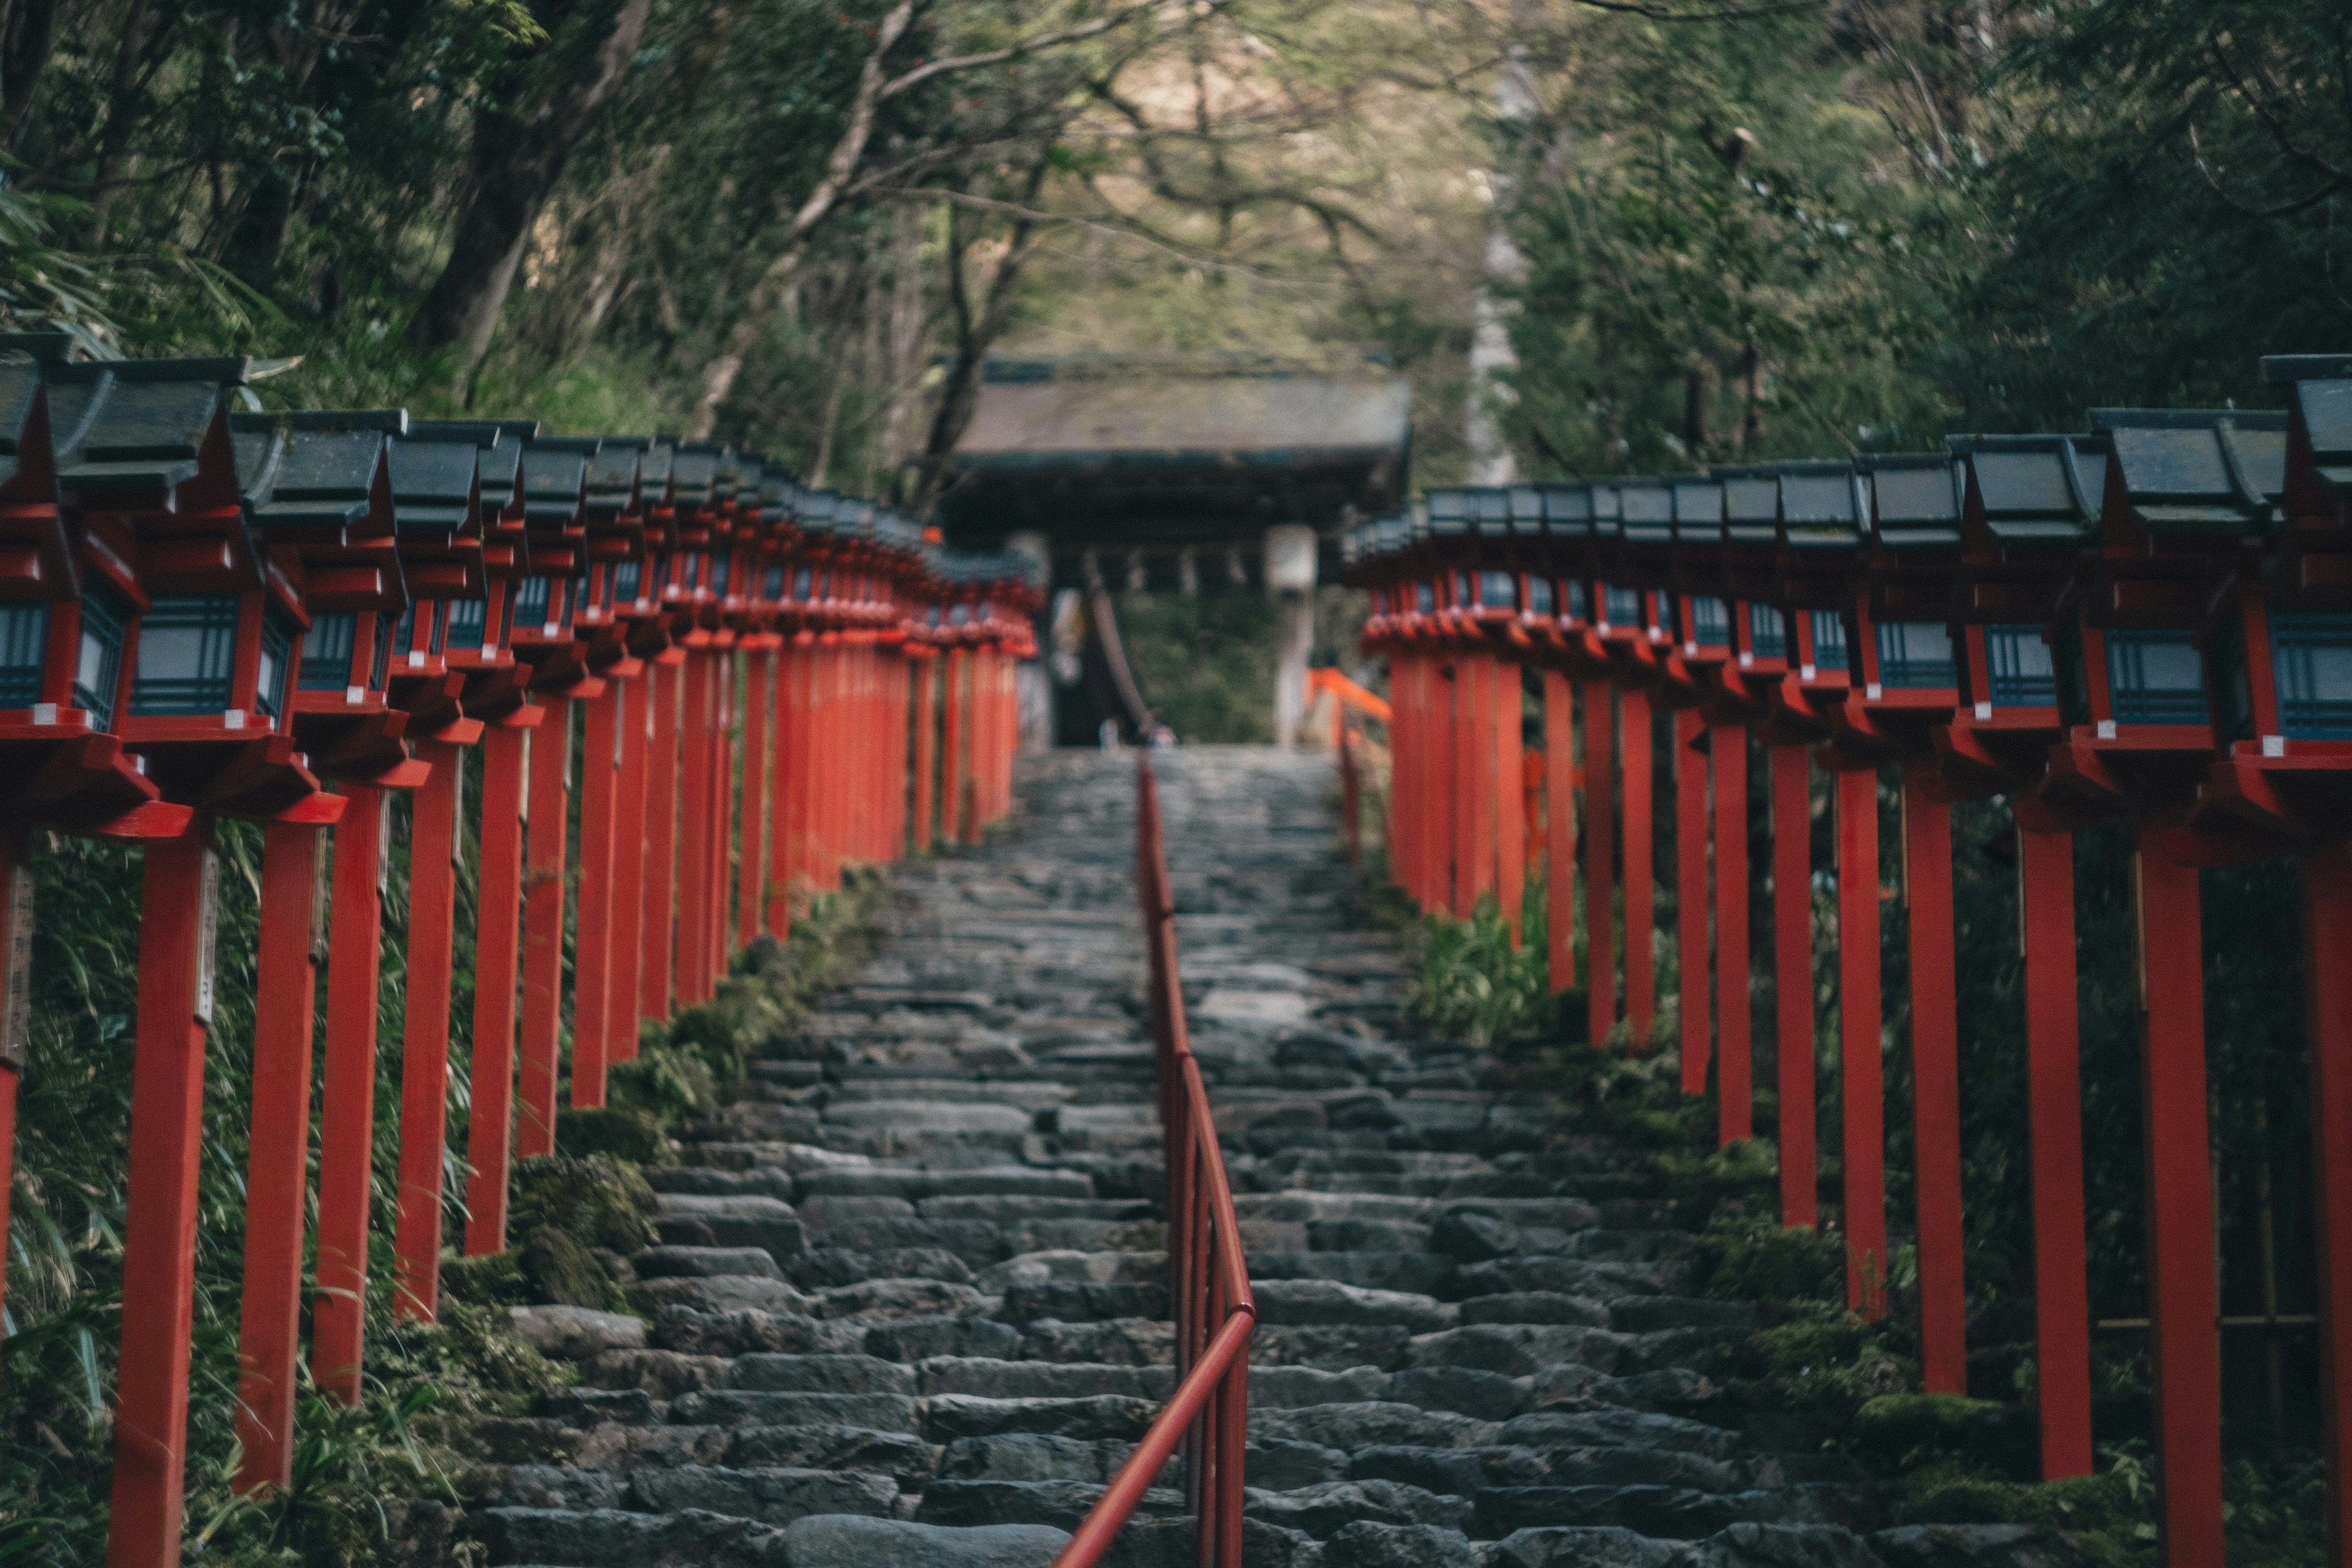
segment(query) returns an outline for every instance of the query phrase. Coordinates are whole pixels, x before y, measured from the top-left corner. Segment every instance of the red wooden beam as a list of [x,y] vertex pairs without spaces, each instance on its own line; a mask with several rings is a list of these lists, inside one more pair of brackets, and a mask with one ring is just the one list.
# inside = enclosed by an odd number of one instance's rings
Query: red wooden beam
[[781,942],[790,935],[792,879],[793,876],[793,818],[799,798],[794,772],[805,742],[799,731],[800,714],[796,686],[801,678],[801,658],[789,637],[777,650],[772,696],[773,713],[772,727],[774,752],[769,801],[770,862],[765,898],[765,923],[769,933]]
[[109,1568],[171,1568],[180,1561],[192,1333],[198,1174],[202,1153],[202,1110],[211,988],[209,949],[216,880],[208,816],[198,814],[177,838],[150,842],[144,854],[127,1200],[123,1245],[123,1295],[108,1555]]
[[548,710],[529,704],[487,728],[483,742],[484,774],[478,879],[475,1002],[469,1080],[466,1255],[478,1258],[504,1250],[512,1145],[520,936],[523,864],[523,815],[528,731],[541,723]]
[[1486,751],[1491,779],[1488,797],[1493,821],[1492,843],[1496,896],[1515,948],[1522,937],[1525,868],[1525,812],[1523,794],[1521,679],[1517,665],[1498,659],[1490,662],[1487,676],[1489,742]]
[[1783,1226],[1811,1228],[1818,1226],[1816,1099],[1814,1060],[1816,1029],[1812,973],[1809,762],[1802,746],[1780,745],[1770,748],[1773,829],[1773,882],[1776,1040],[1780,1203]]
[[2018,834],[2029,1081],[2029,1125],[2034,1236],[2038,1400],[2043,1478],[2053,1479],[2089,1475],[2093,1468],[2089,1342],[2072,835],[2038,830],[2021,820]]
[[1716,1072],[1720,1145],[1751,1138],[1753,1103],[1750,1004],[1749,865],[1748,834],[1748,733],[1742,725],[1726,724],[1712,728],[1709,758],[1713,777],[1717,1059]]
[[2143,1073],[2148,1266],[2157,1432],[2161,1470],[2160,1551],[2168,1568],[2201,1568],[2224,1562],[2220,1363],[2198,871],[2161,854],[2144,828],[2137,863],[2145,1001]]
[[308,1171],[317,963],[317,882],[323,858],[322,832],[310,825],[274,823],[266,827],[257,947],[257,995],[271,1000],[256,1011],[236,1429],[241,1456],[236,1489],[290,1486]]
[[1966,1306],[1963,1254],[1960,1116],[1949,805],[1934,790],[1927,769],[1906,770],[1903,802],[1905,893],[1908,908],[1917,1252],[1922,1345],[1922,1386],[1927,1394],[1967,1394]]
[[707,1001],[716,993],[716,981],[725,974],[728,944],[730,877],[728,873],[733,826],[733,744],[731,733],[736,659],[730,648],[711,654],[711,722],[705,742],[709,759],[704,850],[706,864],[704,887],[708,906],[702,931],[702,999]]
[[1572,990],[1578,981],[1573,972],[1574,868],[1577,850],[1576,771],[1573,757],[1573,688],[1563,672],[1547,669],[1544,675],[1544,729],[1546,769],[1546,889],[1549,986],[1554,994]]
[[558,700],[529,745],[526,879],[523,915],[520,1059],[516,1152],[526,1159],[554,1152],[558,1089],[571,737],[569,702]]
[[1885,1310],[1886,1242],[1880,963],[1880,905],[1876,774],[1872,770],[1848,769],[1835,773],[1839,892],[1840,1091],[1843,1139],[1843,1210],[1850,1307],[1865,1318],[1882,1317]]
[[1675,791],[1675,841],[1679,1062],[1682,1091],[1693,1096],[1703,1094],[1707,1081],[1712,1032],[1708,1003],[1709,960],[1707,931],[1707,756],[1696,748],[1705,723],[1696,710],[1679,709],[1674,713],[1674,763]]
[[613,923],[606,949],[610,973],[606,985],[606,1058],[608,1066],[635,1058],[638,1047],[647,881],[647,803],[651,765],[652,719],[650,704],[654,668],[650,661],[629,660],[636,674],[611,677],[617,701],[616,717],[620,759],[614,834]]
[[769,733],[775,656],[763,637],[746,652],[747,675],[743,699],[743,764],[736,938],[737,946],[747,948],[764,925],[764,899],[770,844],[768,830],[772,784]]
[[1634,1050],[1646,1050],[1651,1043],[1655,1014],[1654,953],[1654,733],[1649,693],[1630,686],[1620,690],[1622,857],[1626,1015]]
[[653,726],[646,785],[646,841],[638,1017],[657,1023],[670,1017],[674,997],[674,946],[677,909],[677,872],[681,668],[688,658],[683,648],[670,647],[655,658],[647,673]]
[[436,1319],[442,1226],[443,1167],[446,1140],[449,1015],[453,972],[461,747],[446,742],[420,742],[415,756],[433,770],[415,796],[411,839],[407,970],[405,974],[395,1258],[394,1310],[402,1318],[428,1322]]
[[322,1099],[312,1342],[312,1382],[327,1396],[349,1406],[360,1403],[367,1273],[381,950],[382,883],[387,797],[381,788],[354,784],[344,789],[348,803],[335,831]]
[[1475,914],[1481,900],[1492,897],[1496,890],[1496,799],[1497,784],[1493,775],[1493,661],[1474,651],[1456,660],[1460,726],[1456,759],[1463,771],[1464,791],[1459,802],[1466,846],[1464,873],[1457,873],[1457,912],[1466,919]]
[[1614,870],[1614,783],[1612,687],[1605,681],[1582,682],[1584,810],[1581,816],[1585,866],[1589,1040],[1596,1047],[1606,1044],[1616,1016],[1613,890]]
[[576,1108],[597,1108],[605,1104],[609,1021],[613,973],[611,958],[615,915],[614,879],[614,843],[620,788],[619,730],[622,700],[618,681],[607,681],[601,695],[583,703],[579,780],[580,811],[578,888],[574,931],[572,1104]]
[[2306,913],[2305,965],[2312,1063],[2311,1142],[2315,1168],[2324,1436],[2328,1488],[2326,1503],[2330,1563],[2340,1566],[2352,1559],[2352,1488],[2345,1468],[2352,1456],[2352,850],[2336,844],[2308,856],[2302,866]]
[[681,809],[677,832],[676,999],[679,1006],[693,1006],[707,998],[709,851],[712,755],[709,742],[715,705],[714,660],[707,649],[689,648],[686,659],[679,739]]
[[950,648],[946,660],[942,751],[941,839],[950,844],[961,841],[966,752],[965,727],[968,655],[962,648]]

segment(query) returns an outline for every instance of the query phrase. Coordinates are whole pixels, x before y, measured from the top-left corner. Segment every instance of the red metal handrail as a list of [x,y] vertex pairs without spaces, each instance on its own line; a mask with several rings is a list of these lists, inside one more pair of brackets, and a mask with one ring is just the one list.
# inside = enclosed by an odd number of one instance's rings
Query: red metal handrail
[[1184,1449],[1187,1500],[1199,1522],[1202,1568],[1240,1568],[1249,1340],[1255,1319],[1235,1212],[1198,1064],[1190,1049],[1156,783],[1146,752],[1138,759],[1138,881],[1150,963],[1150,1001],[1167,1169],[1169,1230],[1179,1386],[1120,1471],[1055,1561],[1054,1568],[1094,1568],[1181,1444]]

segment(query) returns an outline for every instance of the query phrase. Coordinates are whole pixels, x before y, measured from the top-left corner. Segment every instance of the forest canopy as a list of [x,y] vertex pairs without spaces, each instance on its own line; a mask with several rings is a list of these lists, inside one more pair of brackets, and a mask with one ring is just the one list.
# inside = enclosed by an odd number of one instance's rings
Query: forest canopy
[[[1609,472],[1732,458],[1926,446],[1949,429],[2073,426],[2087,404],[2251,398],[2255,355],[2352,342],[2344,216],[2352,194],[2352,16],[2323,0],[0,0],[0,310],[14,326],[67,321],[109,353],[239,351],[295,366],[260,388],[268,401],[535,412],[567,428],[672,428],[752,442],[822,480],[930,501],[990,352],[1244,350],[1310,361],[1376,352],[1416,385],[1420,479],[1461,477],[1470,403],[1484,400],[1521,474]],[[1470,374],[1482,309],[1503,332],[1491,376]]]

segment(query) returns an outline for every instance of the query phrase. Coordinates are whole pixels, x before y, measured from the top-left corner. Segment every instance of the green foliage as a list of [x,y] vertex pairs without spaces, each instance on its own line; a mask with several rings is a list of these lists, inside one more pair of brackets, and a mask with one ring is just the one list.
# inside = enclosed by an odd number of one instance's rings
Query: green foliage
[[1538,889],[1529,890],[1517,942],[1490,898],[1482,900],[1469,921],[1434,913],[1424,916],[1416,929],[1415,966],[1406,1005],[1409,1014],[1442,1037],[1483,1046],[1504,1040],[1531,1038],[1551,1030],[1559,1012],[1549,987],[1542,899]]
[[1168,594],[1120,595],[1117,608],[1120,634],[1136,682],[1145,700],[1183,742],[1199,744],[1270,742],[1273,738],[1273,695],[1279,608],[1266,595],[1226,590],[1192,597]]

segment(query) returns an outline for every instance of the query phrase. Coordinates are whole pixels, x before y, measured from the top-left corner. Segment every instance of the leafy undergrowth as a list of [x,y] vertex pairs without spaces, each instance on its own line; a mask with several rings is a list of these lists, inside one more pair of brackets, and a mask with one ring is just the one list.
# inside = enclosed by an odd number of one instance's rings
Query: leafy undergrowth
[[[796,1020],[869,946],[883,879],[855,872],[841,892],[819,899],[782,947],[763,941],[740,956],[712,1002],[645,1030],[639,1056],[614,1071],[608,1110],[563,1112],[557,1156],[516,1167],[507,1251],[470,1261],[446,1253],[440,1321],[431,1327],[395,1322],[390,1309],[407,879],[396,852],[386,910],[364,1402],[346,1410],[302,1389],[291,1488],[250,1500],[233,1496],[234,1420],[260,836],[239,824],[222,825],[224,869],[215,1019],[208,1049],[188,1441],[185,1555],[243,1568],[469,1563],[475,1552],[457,1529],[465,1467],[453,1438],[480,1417],[519,1413],[573,1374],[525,1346],[506,1326],[508,1306],[534,1300],[620,1307],[618,1258],[653,1237],[643,1166],[670,1160],[672,1135],[734,1094],[751,1055]],[[121,1310],[121,1238],[138,928],[139,857],[110,844],[54,839],[39,846],[34,1026],[22,1096],[5,1341],[0,1341],[0,1568],[77,1568],[104,1560],[112,1452],[113,1382]],[[469,885],[461,900],[451,1148],[463,1151],[471,933]],[[452,1154],[452,1242],[465,1172]]]

